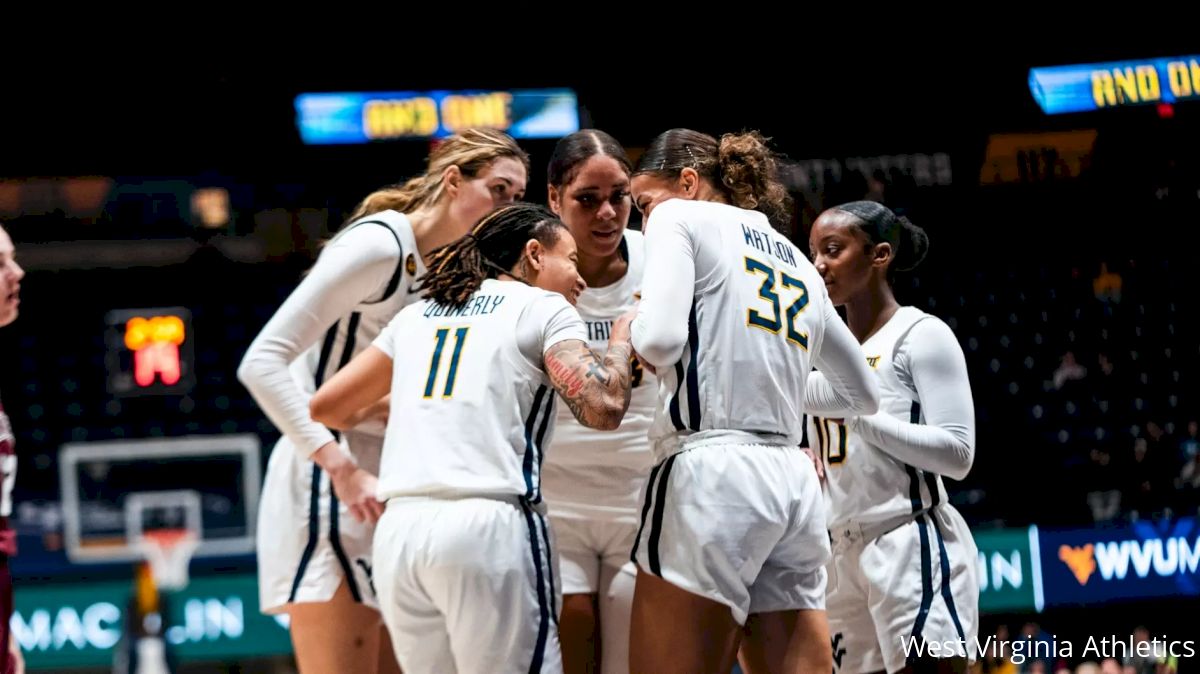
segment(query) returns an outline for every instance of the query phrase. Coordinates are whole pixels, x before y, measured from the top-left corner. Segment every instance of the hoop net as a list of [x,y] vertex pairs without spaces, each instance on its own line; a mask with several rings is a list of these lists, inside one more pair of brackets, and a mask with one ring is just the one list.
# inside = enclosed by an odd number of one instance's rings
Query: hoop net
[[199,542],[195,533],[186,529],[159,529],[142,531],[138,545],[149,564],[156,587],[163,590],[177,590],[187,586],[189,578],[189,563]]

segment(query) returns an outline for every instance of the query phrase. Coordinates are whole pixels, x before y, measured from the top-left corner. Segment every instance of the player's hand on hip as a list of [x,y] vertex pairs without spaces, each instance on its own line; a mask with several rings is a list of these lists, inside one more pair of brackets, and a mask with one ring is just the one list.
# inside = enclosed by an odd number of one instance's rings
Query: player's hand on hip
[[361,522],[367,521],[372,523],[378,520],[383,510],[383,504],[375,498],[377,483],[377,477],[358,467],[350,453],[341,447],[337,441],[332,441],[320,447],[311,457],[329,475],[334,493],[348,508],[355,519]]
[[377,477],[361,468],[355,467],[350,471],[331,475],[332,486],[339,500],[346,504],[352,516],[359,522],[377,522],[382,514],[384,504],[376,498],[376,491],[378,482]]

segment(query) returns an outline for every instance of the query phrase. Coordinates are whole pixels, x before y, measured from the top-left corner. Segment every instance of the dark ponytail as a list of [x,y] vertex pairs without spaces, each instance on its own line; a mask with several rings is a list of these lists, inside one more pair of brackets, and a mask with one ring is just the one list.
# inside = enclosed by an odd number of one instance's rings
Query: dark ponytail
[[834,210],[842,211],[854,217],[858,228],[865,233],[871,244],[888,243],[893,249],[892,263],[889,268],[889,277],[895,271],[912,271],[924,260],[929,248],[929,238],[925,231],[903,216],[897,216],[893,211],[882,204],[872,201],[856,201],[834,207]]
[[527,203],[518,203],[494,210],[478,222],[469,234],[454,242],[435,249],[430,255],[429,270],[420,280],[420,288],[426,297],[439,304],[455,308],[463,305],[480,287],[484,280],[508,273],[520,258],[528,241],[535,238],[547,248],[557,243],[561,228],[566,226],[545,207]]
[[923,229],[915,225],[904,216],[899,216],[898,219],[901,226],[901,234],[902,242],[896,254],[894,265],[898,271],[910,271],[916,268],[924,259],[929,249],[929,237]]

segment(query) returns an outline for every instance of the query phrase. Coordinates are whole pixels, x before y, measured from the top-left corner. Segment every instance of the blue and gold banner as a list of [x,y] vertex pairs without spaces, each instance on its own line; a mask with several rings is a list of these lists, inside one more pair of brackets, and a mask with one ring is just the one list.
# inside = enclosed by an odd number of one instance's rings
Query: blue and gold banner
[[302,141],[310,145],[341,144],[359,144],[390,140],[442,138],[469,128],[488,128],[504,131],[516,138],[558,138],[579,130],[579,111],[575,93],[568,89],[403,92],[307,93],[295,99],[296,121]]
[[1046,114],[1062,114],[1128,106],[1179,102],[1200,99],[1200,56],[1187,56],[1036,68],[1030,69],[1029,84],[1032,95]]
[[1113,601],[1171,597],[1200,597],[1200,526],[1195,518],[1180,518],[1169,522],[1140,521],[1123,527],[1099,529],[1041,530],[1039,546],[1046,606],[1100,605]]

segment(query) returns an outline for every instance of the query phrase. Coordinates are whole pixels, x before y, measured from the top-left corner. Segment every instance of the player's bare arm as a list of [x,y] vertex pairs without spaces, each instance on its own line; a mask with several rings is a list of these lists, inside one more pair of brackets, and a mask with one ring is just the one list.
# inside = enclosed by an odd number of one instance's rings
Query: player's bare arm
[[602,358],[591,350],[585,342],[578,340],[568,340],[553,346],[544,356],[546,370],[553,385],[580,423],[587,427],[602,430],[612,430],[618,427],[630,403],[632,375],[632,348],[628,341],[611,341],[607,351]]
[[317,389],[310,402],[310,414],[314,420],[334,429],[345,430],[351,428],[369,414],[373,413],[372,406],[380,403],[390,392],[392,372],[392,359],[376,347],[368,347]]

